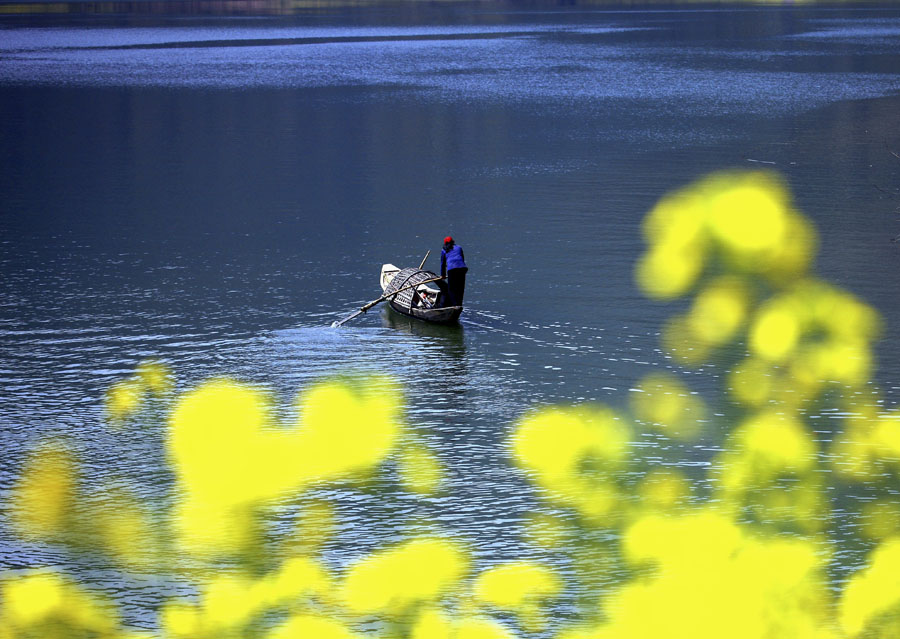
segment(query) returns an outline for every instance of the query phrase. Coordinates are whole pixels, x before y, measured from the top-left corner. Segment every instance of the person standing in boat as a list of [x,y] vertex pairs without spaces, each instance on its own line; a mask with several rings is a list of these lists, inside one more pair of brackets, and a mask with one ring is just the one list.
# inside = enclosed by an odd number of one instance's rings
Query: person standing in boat
[[441,276],[446,277],[450,299],[450,305],[457,306],[462,306],[464,294],[466,274],[468,269],[465,262],[462,248],[456,244],[451,236],[446,236],[444,240],[443,248],[441,254]]

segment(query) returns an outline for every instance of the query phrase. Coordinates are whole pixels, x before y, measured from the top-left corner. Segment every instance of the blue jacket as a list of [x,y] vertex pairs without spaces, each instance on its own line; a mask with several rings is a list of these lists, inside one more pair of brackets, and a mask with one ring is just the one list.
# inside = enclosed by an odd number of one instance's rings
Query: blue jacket
[[441,275],[445,277],[447,269],[448,270],[459,268],[467,268],[464,258],[463,250],[460,246],[454,245],[448,251],[442,249],[441,256]]

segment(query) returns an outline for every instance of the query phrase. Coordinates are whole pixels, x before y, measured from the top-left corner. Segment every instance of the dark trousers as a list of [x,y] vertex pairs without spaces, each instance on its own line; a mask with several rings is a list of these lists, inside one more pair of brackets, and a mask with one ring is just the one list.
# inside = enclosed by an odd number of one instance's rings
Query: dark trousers
[[447,271],[447,281],[450,300],[450,305],[457,306],[463,306],[463,301],[467,268],[455,268]]

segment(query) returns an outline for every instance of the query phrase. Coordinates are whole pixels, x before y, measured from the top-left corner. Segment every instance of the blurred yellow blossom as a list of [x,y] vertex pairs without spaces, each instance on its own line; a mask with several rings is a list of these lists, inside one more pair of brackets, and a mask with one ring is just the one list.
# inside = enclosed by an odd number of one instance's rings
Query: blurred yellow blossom
[[358,613],[401,612],[413,603],[434,601],[457,585],[465,576],[468,570],[468,558],[458,545],[446,540],[425,538],[409,541],[394,548],[371,555],[351,567],[342,586],[343,599],[349,609]]
[[514,639],[512,634],[500,624],[492,620],[480,618],[464,618],[457,626],[454,639]]
[[202,630],[200,611],[195,605],[184,601],[170,601],[164,605],[160,611],[159,618],[162,628],[166,634],[177,638],[197,636]]
[[524,562],[516,562],[497,566],[481,574],[475,582],[473,591],[476,598],[485,603],[501,608],[515,610],[527,604],[532,600],[538,600],[556,595],[561,587],[561,582],[554,572],[545,566]]
[[409,445],[400,453],[398,464],[401,483],[403,487],[412,492],[427,494],[436,492],[439,488],[443,478],[443,472],[440,462],[434,454],[422,445]]
[[682,295],[693,285],[703,268],[707,241],[705,200],[693,192],[684,190],[663,198],[645,219],[643,227],[645,238],[652,249],[638,261],[636,274],[639,285],[646,294],[653,298],[668,299]]
[[183,396],[176,406],[170,421],[168,446],[186,496],[177,508],[178,525],[185,547],[198,552],[235,549],[248,540],[245,532],[253,506],[302,487],[316,480],[345,478],[370,468],[384,459],[394,445],[400,429],[396,393],[387,397],[388,387],[380,380],[355,390],[341,384],[321,384],[302,394],[299,400],[301,423],[291,429],[276,428],[271,419],[271,400],[261,391],[227,380],[214,380]]
[[871,433],[872,441],[876,449],[876,453],[881,459],[888,460],[896,464],[900,464],[900,412],[893,410],[880,413],[871,424]]
[[205,584],[202,594],[201,622],[207,631],[219,631],[242,627],[257,613],[257,602],[250,596],[253,583],[250,579],[235,575],[221,574],[211,578],[209,582]]
[[303,557],[294,557],[286,560],[275,573],[266,578],[262,583],[264,595],[263,600],[266,605],[278,605],[296,600],[306,595],[313,595],[324,596],[331,588],[331,578],[324,568],[317,562]]
[[880,540],[900,533],[900,505],[886,499],[880,499],[873,502],[867,503],[862,506],[860,514],[860,526],[863,535],[871,539]]
[[546,490],[547,499],[575,508],[586,518],[596,521],[612,516],[621,498],[615,479],[615,472],[625,462],[629,438],[629,430],[615,413],[603,406],[589,407],[585,406],[567,409],[557,408],[543,410],[523,419],[512,438],[513,454],[519,465],[535,474],[535,481]]
[[102,503],[89,509],[86,515],[92,533],[96,535],[95,542],[101,544],[112,557],[127,569],[141,571],[151,571],[160,564],[163,548],[162,533],[149,508],[139,503],[134,497],[116,488],[105,488]]
[[128,378],[111,386],[106,395],[106,413],[112,421],[118,422],[130,416],[140,408],[145,389],[138,379]]
[[753,475],[763,480],[782,473],[803,473],[811,470],[816,462],[817,448],[808,430],[792,416],[778,414],[771,411],[765,411],[752,416],[735,430],[735,443],[738,451],[748,459],[753,468]]
[[705,405],[700,398],[692,394],[679,378],[670,373],[651,373],[643,378],[638,384],[637,391],[631,394],[631,401],[633,412],[638,419],[648,422],[666,434],[675,438],[688,440],[697,436],[700,432],[705,414]]
[[77,466],[75,457],[68,448],[59,443],[49,442],[42,445],[29,456],[17,480],[10,497],[13,524],[18,533],[27,538],[50,538],[65,533],[71,527],[77,487]]
[[664,511],[671,510],[683,504],[690,495],[690,485],[686,477],[675,469],[668,468],[653,470],[646,475],[637,487],[637,493],[641,498],[641,502],[643,506],[653,510],[660,510]]
[[684,314],[668,319],[663,328],[661,342],[666,351],[677,360],[688,365],[697,365],[708,360],[713,348],[712,343],[699,341],[694,336],[689,319]]
[[643,234],[647,243],[653,245],[677,245],[696,249],[702,247],[705,242],[707,210],[707,201],[698,189],[686,188],[665,195],[645,217],[642,226]]
[[730,393],[733,400],[751,407],[756,407],[762,405],[772,396],[776,373],[768,362],[757,358],[747,358],[730,371],[728,380]]
[[[848,637],[857,637],[869,626],[878,624],[890,609],[900,613],[900,538],[892,537],[884,541],[871,554],[867,567],[853,575],[842,593],[839,615],[841,627]],[[897,635],[898,627],[896,613],[888,632],[868,635],[889,637]],[[885,620],[890,624],[891,618]]]
[[136,370],[135,377],[140,380],[143,386],[150,392],[158,396],[162,396],[171,391],[174,384],[174,376],[170,368],[160,361],[154,360],[146,360],[140,364]]
[[788,286],[808,272],[818,248],[818,235],[810,221],[804,216],[796,212],[792,212],[785,219],[784,241],[772,250],[767,259],[765,266],[764,274],[768,280],[780,287]]
[[752,352],[766,360],[778,362],[783,360],[793,352],[802,334],[802,317],[798,315],[796,305],[779,301],[767,303],[756,318],[752,326],[750,334],[750,347]]
[[83,590],[66,578],[52,571],[37,571],[16,576],[13,580],[8,577],[0,584],[3,606],[0,616],[0,631],[6,630],[11,636],[40,637],[58,636],[62,637],[79,636],[111,637],[118,626],[118,616],[108,602]]
[[105,395],[105,413],[114,426],[120,426],[124,420],[134,414],[142,407],[145,394],[149,392],[160,397],[164,396],[174,387],[174,377],[170,369],[164,364],[156,360],[147,360],[138,365],[134,373],[127,378],[119,381],[110,386]]
[[64,582],[60,575],[48,572],[29,575],[3,584],[3,613],[5,618],[18,625],[28,625],[46,617],[59,607],[62,603],[64,598]]
[[320,616],[310,615],[296,615],[282,625],[266,635],[267,639],[354,639],[361,636],[356,634],[339,621]]
[[750,291],[745,282],[740,278],[732,276],[722,276],[710,282],[696,296],[687,320],[692,334],[699,342],[717,346],[722,345],[734,338],[744,323],[750,303]]
[[734,637],[752,639],[760,637],[811,637],[828,627],[828,592],[823,586],[824,557],[814,544],[799,540],[758,539],[748,535],[727,518],[711,513],[700,512],[676,518],[655,516],[639,520],[626,531],[623,548],[630,561],[649,562],[656,567],[649,577],[631,580],[608,599],[604,607],[608,620],[598,636],[623,637],[673,637],[687,639],[701,637]]
[[784,187],[773,173],[759,173],[734,174],[728,177],[722,176],[718,185],[712,188],[713,178],[709,180],[708,223],[712,234],[740,265],[749,265],[774,254],[787,238],[788,196]]
[[680,247],[657,246],[640,259],[637,269],[637,281],[642,290],[650,297],[662,299],[670,299],[684,294],[695,282],[703,267],[702,256],[690,247]]
[[[778,284],[788,283],[806,272],[815,252],[816,238],[811,226],[792,206],[786,186],[775,174],[766,172],[723,172],[710,176],[661,199],[644,221],[644,236],[650,248],[636,266],[636,279],[642,290],[651,298],[670,299],[687,293],[700,278],[708,261],[718,255],[726,269],[757,273]],[[721,336],[737,323],[741,314],[739,296],[706,299],[701,306],[712,302],[726,312],[713,324],[700,324],[713,339],[727,339]],[[698,316],[710,314],[698,311]]]
[[418,616],[411,629],[410,639],[452,639],[454,635],[454,630],[452,622],[444,613],[437,609],[426,607],[419,612]]

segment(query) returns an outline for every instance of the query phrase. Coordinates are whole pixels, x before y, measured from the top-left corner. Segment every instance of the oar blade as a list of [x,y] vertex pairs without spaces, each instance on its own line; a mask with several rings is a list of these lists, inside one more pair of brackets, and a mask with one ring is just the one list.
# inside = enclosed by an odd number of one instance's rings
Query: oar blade
[[342,320],[333,322],[331,325],[332,328],[339,327],[348,321],[356,317],[364,312],[363,310],[357,310],[357,311],[343,319]]
[[443,279],[443,277],[435,277],[411,284],[395,291],[390,292],[377,299],[370,302],[351,315],[338,322],[333,322],[331,327],[338,327],[357,316],[365,312],[369,309],[383,301],[394,296],[403,291],[417,287],[423,284]]

